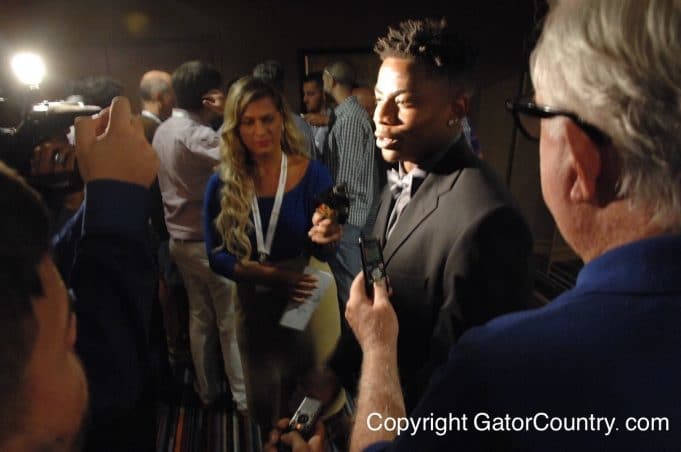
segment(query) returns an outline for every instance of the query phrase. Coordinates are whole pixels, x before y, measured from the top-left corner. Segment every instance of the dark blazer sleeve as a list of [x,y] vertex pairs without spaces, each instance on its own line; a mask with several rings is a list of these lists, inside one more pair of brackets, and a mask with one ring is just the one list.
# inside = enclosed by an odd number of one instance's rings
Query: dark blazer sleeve
[[83,218],[85,207],[82,203],[78,210],[62,227],[60,231],[55,234],[52,241],[53,245],[53,259],[58,268],[65,283],[68,286],[70,282],[70,278],[75,256],[77,245],[81,238]]
[[124,450],[144,450],[140,443],[147,434],[145,429],[153,419],[153,413],[143,412],[141,400],[146,396],[145,387],[149,381],[149,329],[151,310],[156,288],[155,268],[147,229],[148,203],[147,190],[142,187],[110,181],[88,184],[82,237],[78,243],[72,271],[71,288],[77,298],[75,308],[78,321],[76,350],[83,363],[88,379],[90,391],[90,430],[88,436],[88,447],[92,450],[97,440],[115,441]]

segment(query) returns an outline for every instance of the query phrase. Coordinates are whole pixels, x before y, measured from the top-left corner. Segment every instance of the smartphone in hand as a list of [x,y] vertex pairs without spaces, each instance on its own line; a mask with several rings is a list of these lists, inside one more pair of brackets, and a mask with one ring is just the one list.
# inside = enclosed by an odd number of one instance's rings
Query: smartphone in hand
[[367,294],[373,298],[373,284],[384,279],[387,287],[387,275],[383,258],[382,249],[379,240],[375,238],[365,238],[359,237],[359,244],[361,252],[362,264],[365,281],[365,286]]

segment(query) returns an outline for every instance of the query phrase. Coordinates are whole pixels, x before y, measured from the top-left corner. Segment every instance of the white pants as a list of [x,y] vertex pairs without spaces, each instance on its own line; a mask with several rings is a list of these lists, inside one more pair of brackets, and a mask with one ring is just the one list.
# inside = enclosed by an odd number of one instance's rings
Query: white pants
[[239,410],[247,409],[243,370],[236,335],[234,306],[236,297],[236,288],[233,282],[215,273],[210,269],[204,242],[189,242],[170,239],[170,253],[177,265],[183,278],[189,301],[189,332],[191,352],[195,370],[199,394],[204,403],[209,404],[219,395],[219,383],[221,375],[218,352],[221,349],[225,370],[234,400]]

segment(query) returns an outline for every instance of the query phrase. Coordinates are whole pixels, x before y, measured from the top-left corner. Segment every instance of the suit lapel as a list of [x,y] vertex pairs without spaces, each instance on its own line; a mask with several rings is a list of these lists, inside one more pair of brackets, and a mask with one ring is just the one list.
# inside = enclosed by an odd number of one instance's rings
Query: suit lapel
[[385,236],[387,225],[393,202],[393,197],[387,184],[382,193],[381,199],[378,208],[376,219],[373,230],[374,236],[379,239],[382,247],[385,247]]
[[[387,265],[396,252],[400,249],[414,232],[438,207],[440,196],[451,190],[459,176],[462,168],[466,166],[466,160],[465,147],[458,144],[464,140],[459,140],[443,157],[428,174],[422,184],[401,214],[398,222],[389,239],[384,245],[384,258]],[[385,226],[390,213],[391,202],[389,197],[386,204],[385,199],[385,192],[379,214],[383,238],[385,234]],[[390,194],[389,188],[386,192]]]

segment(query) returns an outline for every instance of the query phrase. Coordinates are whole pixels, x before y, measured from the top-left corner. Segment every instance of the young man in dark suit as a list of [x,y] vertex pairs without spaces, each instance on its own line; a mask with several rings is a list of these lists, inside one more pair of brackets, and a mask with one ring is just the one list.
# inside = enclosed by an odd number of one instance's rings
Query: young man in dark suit
[[391,182],[381,197],[374,233],[384,244],[384,257],[393,292],[392,301],[400,321],[401,332],[398,344],[400,369],[407,405],[411,407],[420,396],[435,367],[445,361],[448,349],[466,329],[504,313],[527,307],[531,293],[530,257],[532,250],[531,233],[508,191],[489,167],[472,154],[463,136],[460,121],[468,112],[470,71],[472,56],[464,44],[448,32],[444,21],[404,21],[400,27],[377,42],[375,49],[383,61],[376,84],[377,107],[374,115],[377,143],[386,161],[398,163],[398,169],[389,176]]
[[[472,153],[463,136],[460,121],[468,112],[473,54],[465,44],[449,32],[444,20],[405,21],[376,42],[375,50],[383,60],[375,87],[377,104],[374,115],[376,142],[385,160],[398,166],[389,173],[389,182],[381,197],[373,235],[380,239],[392,291],[391,299],[400,323],[398,350],[401,381],[407,405],[410,409],[420,397],[434,369],[446,360],[447,350],[465,330],[504,313],[530,307],[532,238],[528,227],[507,189],[489,167]],[[344,377],[344,384],[352,381],[352,372],[359,368],[356,359],[358,347],[345,336],[330,366]]]
[[[422,424],[396,435],[387,419],[407,419],[396,376],[398,325],[386,290],[378,285],[371,300],[364,293],[361,277],[355,280],[346,315],[365,352],[352,451],[422,451],[677,450],[680,440],[681,407],[674,396],[681,391],[681,365],[676,358],[681,342],[678,320],[681,316],[681,137],[678,132],[681,121],[681,73],[678,56],[681,51],[681,4],[674,0],[583,0],[551,2],[539,41],[530,58],[530,70],[535,91],[534,98],[505,103],[525,136],[539,142],[540,173],[543,198],[566,242],[585,262],[574,287],[540,309],[505,315],[465,333],[451,350],[447,362],[431,380],[428,390],[408,419]],[[403,335],[404,318],[399,318],[399,337]]]

